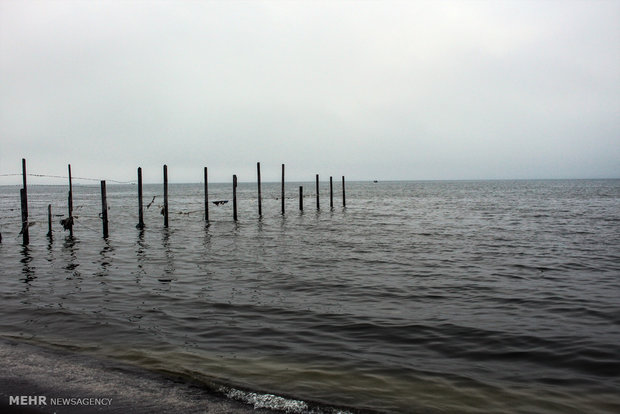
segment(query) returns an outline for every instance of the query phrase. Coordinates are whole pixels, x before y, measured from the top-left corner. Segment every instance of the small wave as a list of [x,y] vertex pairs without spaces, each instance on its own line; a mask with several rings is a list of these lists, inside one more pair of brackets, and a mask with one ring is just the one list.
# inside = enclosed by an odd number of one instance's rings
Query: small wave
[[227,387],[221,387],[217,390],[226,395],[228,398],[237,400],[252,405],[255,409],[264,408],[272,409],[282,411],[289,413],[308,413],[308,404],[303,401],[285,398],[271,394],[261,394],[253,392],[249,392]]

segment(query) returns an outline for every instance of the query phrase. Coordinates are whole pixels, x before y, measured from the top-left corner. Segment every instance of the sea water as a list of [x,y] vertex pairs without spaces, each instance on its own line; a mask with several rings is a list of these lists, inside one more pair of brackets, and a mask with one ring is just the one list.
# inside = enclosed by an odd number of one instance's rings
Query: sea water
[[[620,180],[560,180],[556,181],[347,182],[347,205],[343,208],[339,182],[335,187],[334,208],[329,207],[329,186],[321,182],[320,209],[316,208],[314,183],[287,183],[286,214],[280,214],[279,183],[263,183],[263,216],[258,218],[256,183],[238,184],[239,221],[232,221],[232,184],[209,184],[209,199],[230,201],[220,206],[209,204],[209,224],[205,224],[203,184],[171,184],[169,198],[170,226],[163,228],[161,184],[144,186],[145,230],[136,229],[138,218],[136,185],[107,185],[110,238],[102,239],[100,186],[74,185],[74,236],[71,240],[58,222],[67,216],[67,186],[29,186],[30,246],[21,246],[19,186],[0,186],[0,287],[1,307],[0,335],[123,361],[154,371],[183,376],[192,381],[221,384],[224,390],[246,389],[246,396],[268,393],[314,403],[385,412],[620,412]],[[53,205],[53,239],[47,239],[47,204]],[[299,211],[298,186],[304,185],[304,211]]]

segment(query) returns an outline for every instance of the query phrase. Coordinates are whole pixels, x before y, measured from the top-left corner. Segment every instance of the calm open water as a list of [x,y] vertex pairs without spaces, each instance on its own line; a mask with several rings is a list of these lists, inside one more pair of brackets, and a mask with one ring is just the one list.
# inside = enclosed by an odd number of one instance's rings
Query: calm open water
[[30,247],[21,246],[18,186],[0,186],[0,287],[1,307],[0,335],[69,347],[77,352],[89,352],[201,381],[218,383],[332,405],[391,412],[620,412],[620,180],[560,181],[405,182],[347,183],[347,207],[342,209],[338,182],[334,208],[330,212],[327,185],[323,182],[320,212],[316,212],[313,183],[305,183],[305,212],[298,212],[298,184],[287,183],[287,213],[280,216],[279,184],[263,184],[263,219],[257,219],[255,184],[239,184],[239,223],[232,222],[232,192],[230,184],[210,184],[210,200],[231,199],[225,206],[210,206],[210,226],[204,226],[202,184],[170,186],[170,228],[163,229],[161,185],[145,185],[145,205],[157,196],[145,214],[146,230],[137,231],[137,189],[130,185],[108,185],[110,239],[101,238],[99,186],[74,186],[75,238],[70,241],[54,216],[54,240],[47,240],[47,204],[52,202],[53,214],[66,214],[67,186],[29,186]]

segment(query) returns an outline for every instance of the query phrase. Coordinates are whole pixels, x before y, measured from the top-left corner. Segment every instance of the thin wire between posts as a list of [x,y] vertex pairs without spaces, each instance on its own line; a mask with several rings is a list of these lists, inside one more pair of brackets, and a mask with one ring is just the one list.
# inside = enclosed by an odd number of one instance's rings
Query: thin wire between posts
[[[27,173],[27,176],[36,177],[51,178],[68,179],[68,176],[54,175],[41,174]],[[100,182],[100,178],[76,177],[71,176],[72,180],[80,180]],[[135,184],[135,181],[122,181],[110,179],[106,179],[107,182],[111,182],[119,184]],[[0,177],[19,176],[23,175],[20,173],[8,173],[4,174],[0,174]]]

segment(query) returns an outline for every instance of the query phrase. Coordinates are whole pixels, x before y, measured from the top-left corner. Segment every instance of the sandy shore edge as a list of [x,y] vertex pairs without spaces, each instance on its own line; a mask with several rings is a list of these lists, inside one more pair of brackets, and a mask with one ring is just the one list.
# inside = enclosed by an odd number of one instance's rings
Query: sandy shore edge
[[[249,413],[269,413],[282,412],[261,408],[255,408],[251,405],[230,399],[218,393],[195,385],[120,363],[38,346],[6,338],[0,338],[0,411],[6,413],[32,413],[51,414],[132,413],[136,414],[159,413],[203,413],[207,414],[226,413],[238,414]],[[15,405],[15,397],[45,397],[46,405]]]

